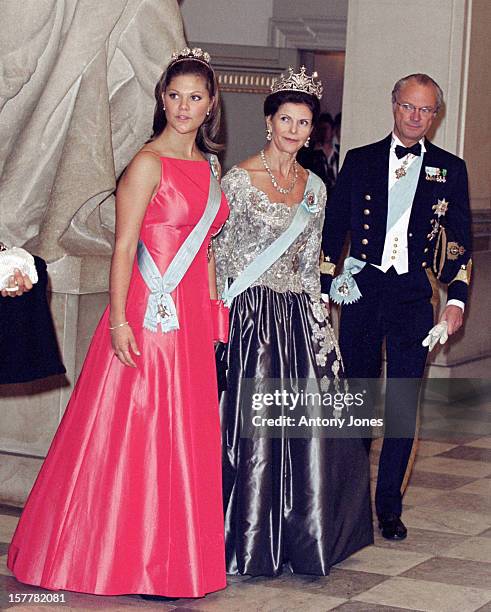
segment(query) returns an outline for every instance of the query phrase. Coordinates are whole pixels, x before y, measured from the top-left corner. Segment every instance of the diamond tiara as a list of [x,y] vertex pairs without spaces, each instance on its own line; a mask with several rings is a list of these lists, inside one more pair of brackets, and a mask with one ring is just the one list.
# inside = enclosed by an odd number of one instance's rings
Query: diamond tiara
[[190,48],[186,47],[180,51],[174,52],[171,56],[171,63],[186,60],[194,60],[199,61],[210,67],[210,54],[200,48]]
[[306,93],[315,96],[320,100],[322,97],[323,87],[320,80],[315,81],[314,79],[318,77],[317,72],[313,72],[311,76],[307,75],[306,72],[305,66],[302,66],[299,73],[294,73],[292,66],[288,68],[288,76],[281,74],[279,78],[274,80],[271,86],[271,93],[276,93],[280,91],[297,91]]

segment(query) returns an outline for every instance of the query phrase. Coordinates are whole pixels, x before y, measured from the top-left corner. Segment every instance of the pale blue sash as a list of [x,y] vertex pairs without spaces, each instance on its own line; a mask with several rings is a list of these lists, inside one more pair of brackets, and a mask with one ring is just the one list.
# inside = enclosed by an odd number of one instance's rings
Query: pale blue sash
[[387,234],[396,223],[412,205],[417,187],[423,159],[423,155],[421,155],[407,168],[406,175],[397,180],[390,190],[388,198],[388,212],[386,230]]
[[299,205],[294,217],[288,228],[247,266],[224,292],[222,298],[226,306],[230,306],[234,298],[251,286],[265,272],[271,267],[305,229],[313,213],[319,212],[318,193],[321,186],[321,178],[309,171],[308,179],[306,184],[302,201]]
[[[405,175],[396,181],[389,192],[388,201],[388,212],[386,230],[386,235],[390,230],[412,205],[417,187],[423,159],[421,154],[409,167]],[[333,279],[330,289],[329,296],[336,304],[351,304],[363,297],[353,276],[361,271],[366,264],[365,262],[349,256],[344,263],[343,272]]]
[[207,203],[203,215],[181,246],[163,275],[162,275],[142,240],[138,240],[137,257],[139,269],[144,280],[150,291],[144,318],[143,327],[153,332],[157,331],[158,322],[160,323],[162,332],[166,332],[179,329],[179,323],[175,304],[171,295],[187,271],[202,245],[215,218],[219,209],[221,200],[221,188],[215,176],[216,168],[216,161],[210,157],[210,183]]

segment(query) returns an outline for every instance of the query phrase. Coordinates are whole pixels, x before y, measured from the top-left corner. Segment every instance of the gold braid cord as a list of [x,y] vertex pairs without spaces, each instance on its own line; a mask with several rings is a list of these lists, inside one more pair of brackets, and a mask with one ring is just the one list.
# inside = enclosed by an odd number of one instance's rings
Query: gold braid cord
[[[434,251],[434,257],[433,268],[436,274],[437,279],[439,279],[443,270],[445,262],[447,247],[447,240],[445,228],[441,225],[438,235],[437,240]],[[440,251],[440,257],[438,262],[438,254]]]

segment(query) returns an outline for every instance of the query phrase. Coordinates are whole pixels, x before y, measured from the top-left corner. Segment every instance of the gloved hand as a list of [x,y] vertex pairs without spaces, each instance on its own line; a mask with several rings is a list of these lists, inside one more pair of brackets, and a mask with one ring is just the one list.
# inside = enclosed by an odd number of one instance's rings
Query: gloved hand
[[428,334],[422,342],[422,346],[428,346],[430,351],[434,348],[438,341],[442,345],[447,341],[448,337],[448,326],[447,321],[442,321],[430,329]]

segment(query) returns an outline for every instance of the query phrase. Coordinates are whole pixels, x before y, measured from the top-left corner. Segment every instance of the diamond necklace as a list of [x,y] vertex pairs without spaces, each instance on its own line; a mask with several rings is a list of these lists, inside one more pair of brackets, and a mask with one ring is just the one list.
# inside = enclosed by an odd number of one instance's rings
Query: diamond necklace
[[272,183],[273,187],[280,193],[284,194],[288,194],[292,192],[295,186],[298,176],[298,171],[297,162],[298,161],[294,160],[293,165],[294,173],[290,187],[286,188],[281,187],[278,183],[273,173],[266,160],[264,149],[260,151],[260,157],[264,167],[268,174]]

